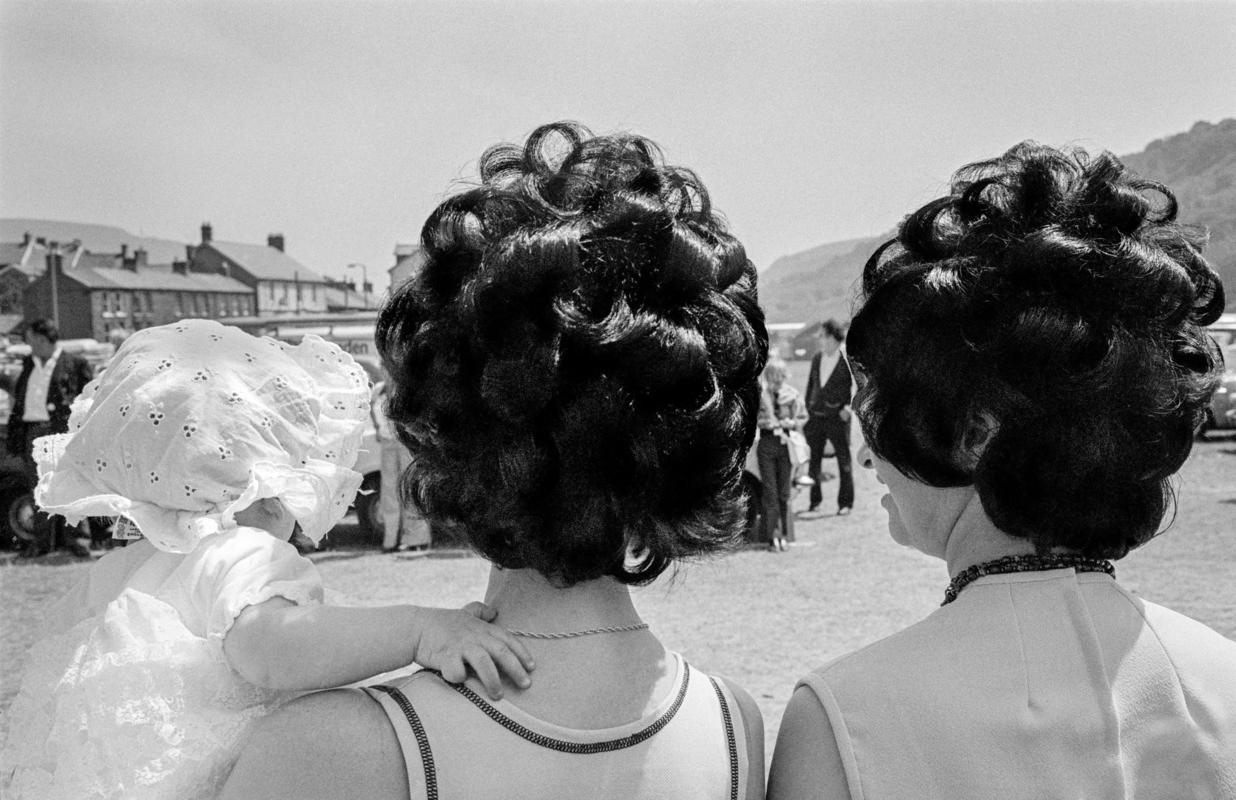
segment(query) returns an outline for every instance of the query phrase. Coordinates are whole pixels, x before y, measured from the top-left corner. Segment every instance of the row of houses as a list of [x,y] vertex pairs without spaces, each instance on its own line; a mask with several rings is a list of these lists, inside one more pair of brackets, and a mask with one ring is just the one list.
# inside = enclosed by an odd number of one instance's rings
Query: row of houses
[[[152,260],[146,248],[120,243],[116,252],[97,252],[81,240],[57,241],[25,232],[20,241],[0,242],[0,332],[6,331],[23,318],[58,317],[62,337],[105,340],[113,330],[132,331],[193,316],[220,319],[363,312],[375,307],[372,287],[324,277],[287,254],[282,234],[270,234],[265,246],[217,240],[210,223],[204,223],[199,243],[185,246],[183,254],[170,257],[164,247],[161,260]],[[401,245],[396,251],[396,269],[417,251]]]

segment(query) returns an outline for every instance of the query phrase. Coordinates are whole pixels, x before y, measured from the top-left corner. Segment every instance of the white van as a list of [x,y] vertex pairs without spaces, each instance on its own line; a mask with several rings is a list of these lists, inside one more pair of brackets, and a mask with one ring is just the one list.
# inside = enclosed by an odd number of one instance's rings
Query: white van
[[[375,323],[318,323],[306,324],[279,324],[269,335],[282,341],[297,343],[307,334],[314,334],[334,343],[350,354],[368,373],[372,385],[384,379],[383,372],[374,339]],[[383,534],[383,522],[380,509],[381,465],[381,451],[371,419],[366,427],[355,470],[365,477],[362,487],[353,503],[359,522],[371,541],[381,542]]]

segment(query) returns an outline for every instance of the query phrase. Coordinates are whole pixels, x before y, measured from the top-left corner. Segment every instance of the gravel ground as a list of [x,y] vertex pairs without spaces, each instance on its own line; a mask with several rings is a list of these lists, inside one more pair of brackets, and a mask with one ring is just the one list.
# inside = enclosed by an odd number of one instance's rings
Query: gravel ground
[[[812,668],[919,620],[939,604],[947,578],[942,563],[891,543],[873,474],[859,469],[856,511],[847,518],[833,516],[829,502],[836,483],[826,485],[826,515],[798,513],[798,542],[785,554],[749,550],[706,562],[689,564],[636,593],[637,606],[664,642],[701,669],[733,678],[750,691],[763,709],[770,748],[795,681]],[[1167,533],[1116,564],[1118,577],[1130,590],[1200,620],[1232,639],[1236,634],[1236,439],[1228,437],[1200,443],[1179,477],[1179,513]],[[313,555],[328,586],[352,603],[363,605],[403,602],[452,606],[480,597],[488,565],[478,558],[447,552],[428,557],[395,556],[353,545]],[[42,605],[65,590],[86,568],[82,563],[48,557],[35,562],[6,561],[0,568],[0,709],[6,709],[15,691],[24,651],[31,645]],[[804,492],[795,499],[795,508],[806,508]]]

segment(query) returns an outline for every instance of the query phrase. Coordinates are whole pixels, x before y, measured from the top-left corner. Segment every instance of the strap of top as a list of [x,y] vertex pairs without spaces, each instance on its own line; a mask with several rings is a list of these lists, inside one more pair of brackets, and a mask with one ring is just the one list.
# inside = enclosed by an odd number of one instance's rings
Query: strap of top
[[[426,732],[412,704],[400,690],[390,686],[380,685],[363,689],[384,708],[396,733],[409,777],[410,798],[417,797],[409,755],[416,750],[419,754],[424,776],[424,793],[427,800],[439,800],[436,766]],[[407,722],[407,726],[399,724],[400,719]]]
[[[419,796],[409,757],[414,752],[418,753],[423,770],[424,794],[427,800],[439,800],[436,766],[426,731],[414,707],[403,692],[393,686],[379,685],[363,689],[382,706],[392,722],[408,771],[411,797]],[[651,738],[671,721],[684,700],[692,670],[684,663],[683,683],[673,705],[667,712],[638,733],[621,739],[587,745],[557,741],[526,730],[495,710],[487,716],[528,741],[562,752],[581,754],[604,752],[629,747]],[[735,717],[741,723],[741,711],[728,687],[709,676],[709,680],[718,702],[728,753],[730,780],[729,800],[741,800],[747,783],[749,769],[748,746],[745,735],[739,736],[735,729]],[[464,685],[450,684],[458,693],[482,710],[492,709]]]
[[[730,772],[730,800],[739,800],[744,794],[749,778],[749,746],[742,721],[741,708],[724,682],[709,676],[709,680],[717,697],[721,713],[729,756]],[[744,734],[740,736],[736,730],[735,719]]]

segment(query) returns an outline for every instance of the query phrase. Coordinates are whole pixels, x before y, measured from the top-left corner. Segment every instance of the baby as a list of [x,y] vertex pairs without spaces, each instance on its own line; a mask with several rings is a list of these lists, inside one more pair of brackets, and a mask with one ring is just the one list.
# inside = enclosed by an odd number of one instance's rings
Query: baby
[[48,635],[31,650],[27,673],[9,715],[9,741],[0,757],[0,786],[10,798],[213,798],[229,772],[251,721],[300,692],[352,683],[415,663],[440,670],[449,681],[462,681],[470,669],[496,699],[502,692],[501,674],[524,687],[533,664],[524,646],[490,621],[494,612],[478,602],[459,610],[399,606],[360,608],[325,605],[319,573],[288,541],[297,527],[315,543],[343,517],[362,479],[352,470],[370,403],[366,374],[343,350],[312,335],[295,347],[201,319],[137,332],[123,344],[106,371],[75,402],[69,432],[35,441],[40,477],[35,498],[46,511],[74,520],[87,516],[118,516],[118,527],[139,531],[141,539],[98,560],[82,583],[50,611]]

